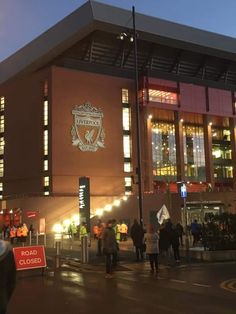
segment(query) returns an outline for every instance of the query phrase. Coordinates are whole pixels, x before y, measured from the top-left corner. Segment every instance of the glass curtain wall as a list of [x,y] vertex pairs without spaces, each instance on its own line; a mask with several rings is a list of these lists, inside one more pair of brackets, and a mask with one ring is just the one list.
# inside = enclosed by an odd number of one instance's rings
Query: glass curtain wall
[[183,125],[183,136],[184,156],[185,172],[185,176],[188,181],[195,181],[200,182],[206,180],[205,169],[205,160],[204,139],[203,126],[189,125]]
[[214,169],[214,176],[217,182],[218,181],[226,180],[232,178],[233,178],[233,173],[232,154],[230,136],[230,131],[228,128],[216,127],[212,127],[212,150]]
[[173,123],[158,122],[154,122],[152,126],[152,148],[153,166],[153,170],[154,180],[167,181],[175,181],[177,172],[176,165],[176,155],[175,132],[175,128]]

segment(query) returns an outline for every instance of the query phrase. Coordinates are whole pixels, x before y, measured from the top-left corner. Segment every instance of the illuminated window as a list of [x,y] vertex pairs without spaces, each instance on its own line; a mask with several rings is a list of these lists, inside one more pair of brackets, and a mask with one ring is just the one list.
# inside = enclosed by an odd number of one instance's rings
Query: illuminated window
[[132,164],[129,162],[124,162],[124,172],[132,172]]
[[0,132],[3,133],[5,128],[5,122],[4,115],[1,115],[0,118]]
[[148,91],[149,101],[164,103],[170,104],[174,104],[174,105],[178,104],[178,97],[177,93],[165,91],[159,90],[149,89]]
[[44,171],[47,171],[48,169],[48,160],[44,160]]
[[4,160],[2,159],[0,159],[0,177],[3,177],[4,173]]
[[0,97],[0,110],[3,111],[4,111],[5,107],[5,97]]
[[129,102],[128,89],[122,89],[122,101],[123,105],[124,103],[128,104]]
[[130,135],[124,135],[123,138],[123,144],[124,158],[130,158],[131,156],[131,140]]
[[44,155],[48,155],[48,130],[44,130]]
[[124,178],[125,184],[125,192],[131,192],[132,190],[132,178],[130,177],[126,177]]
[[185,169],[185,175],[187,180],[192,181],[206,181],[205,174],[205,157],[204,140],[203,127],[195,125],[184,125],[183,128],[184,159]]
[[3,155],[4,154],[4,150],[5,142],[4,137],[0,137],[0,155]]
[[49,176],[45,176],[47,177],[44,177],[44,187],[48,187],[49,185]]
[[123,130],[128,131],[130,130],[131,126],[131,109],[129,108],[123,107],[123,116],[122,114],[123,120],[122,118],[123,122]]
[[175,180],[177,172],[176,167],[176,155],[175,132],[175,128],[173,123],[160,122],[156,122],[152,124],[152,148],[153,170],[153,174],[156,180]]
[[48,126],[48,102],[46,99],[44,102],[44,126]]

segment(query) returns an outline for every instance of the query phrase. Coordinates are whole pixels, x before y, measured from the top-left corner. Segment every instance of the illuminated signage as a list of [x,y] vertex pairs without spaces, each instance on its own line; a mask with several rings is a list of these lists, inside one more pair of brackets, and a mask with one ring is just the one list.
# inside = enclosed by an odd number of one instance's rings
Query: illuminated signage
[[90,229],[90,182],[88,177],[80,177],[79,180],[79,196],[78,194],[79,199],[79,203],[80,219],[81,222],[85,222],[87,225],[87,230],[89,233]]

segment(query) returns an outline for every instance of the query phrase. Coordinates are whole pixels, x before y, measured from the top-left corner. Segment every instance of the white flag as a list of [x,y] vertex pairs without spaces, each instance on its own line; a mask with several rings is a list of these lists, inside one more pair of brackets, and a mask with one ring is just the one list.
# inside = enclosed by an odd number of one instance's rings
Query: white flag
[[170,218],[170,215],[167,208],[165,204],[163,204],[163,205],[159,211],[158,211],[156,216],[160,225],[164,222],[163,221]]

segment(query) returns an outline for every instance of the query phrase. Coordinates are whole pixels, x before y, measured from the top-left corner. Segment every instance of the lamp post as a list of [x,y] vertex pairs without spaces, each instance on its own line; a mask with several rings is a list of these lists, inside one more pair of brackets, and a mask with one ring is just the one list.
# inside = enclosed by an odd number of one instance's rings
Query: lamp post
[[134,59],[135,81],[135,98],[136,120],[136,125],[137,147],[137,165],[138,187],[138,195],[139,213],[139,217],[140,223],[143,227],[143,208],[142,187],[142,178],[141,157],[141,144],[140,123],[140,118],[138,90],[138,68],[137,47],[137,35],[136,31],[135,14],[135,8],[133,5],[132,9],[133,31],[134,53]]

